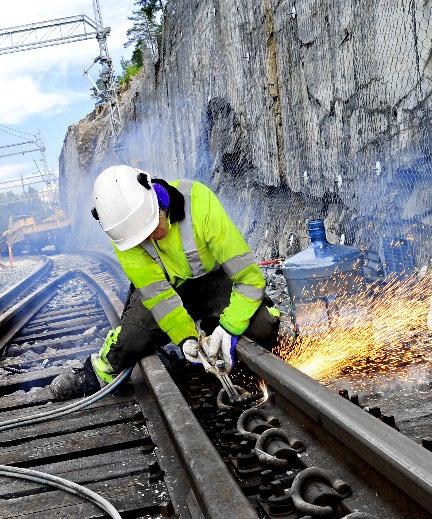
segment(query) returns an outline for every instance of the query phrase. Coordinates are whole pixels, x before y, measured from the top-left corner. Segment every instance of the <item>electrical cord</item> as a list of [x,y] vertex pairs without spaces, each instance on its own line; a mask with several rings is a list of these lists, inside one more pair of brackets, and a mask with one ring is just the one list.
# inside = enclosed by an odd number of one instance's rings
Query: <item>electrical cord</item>
[[119,513],[111,503],[98,494],[87,488],[65,479],[45,473],[33,470],[16,467],[12,467],[4,465],[0,465],[0,476],[22,479],[45,485],[51,486],[56,488],[78,496],[91,502],[103,510],[113,519],[122,519]]
[[20,417],[2,422],[0,422],[0,432],[23,426],[37,423],[53,419],[85,408],[101,399],[110,393],[125,380],[130,376],[133,368],[132,367],[123,371],[110,383],[94,394],[60,408],[33,415],[26,417]]
[[[91,502],[106,512],[113,519],[121,519],[120,514],[110,502],[98,494],[86,488],[71,481],[52,475],[38,471],[4,465],[0,465],[0,476],[22,479],[35,482],[41,484],[51,486],[78,496]],[[80,400],[57,409],[25,417],[21,417],[2,422],[0,424],[0,431],[5,431],[14,428],[50,420],[85,408],[96,402],[109,394],[125,380],[131,375],[132,367],[123,371],[110,383],[94,394]]]

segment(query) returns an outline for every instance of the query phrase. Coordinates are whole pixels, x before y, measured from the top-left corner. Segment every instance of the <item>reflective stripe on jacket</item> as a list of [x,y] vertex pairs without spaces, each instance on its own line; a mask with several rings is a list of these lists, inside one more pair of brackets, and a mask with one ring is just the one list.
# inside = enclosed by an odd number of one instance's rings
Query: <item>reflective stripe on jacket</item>
[[199,277],[221,266],[233,281],[233,289],[229,304],[220,317],[220,324],[229,332],[235,335],[241,335],[248,326],[250,319],[259,307],[264,296],[265,282],[262,272],[256,263],[250,249],[240,232],[227,215],[222,205],[214,193],[200,182],[184,179],[169,183],[181,192],[185,199],[185,219],[170,225],[167,236],[160,241],[147,241],[122,253],[114,246],[117,257],[126,275],[140,292],[144,306],[150,310],[161,329],[167,334],[174,343],[179,344],[187,338],[198,336],[194,322],[187,312],[175,290],[188,279]]

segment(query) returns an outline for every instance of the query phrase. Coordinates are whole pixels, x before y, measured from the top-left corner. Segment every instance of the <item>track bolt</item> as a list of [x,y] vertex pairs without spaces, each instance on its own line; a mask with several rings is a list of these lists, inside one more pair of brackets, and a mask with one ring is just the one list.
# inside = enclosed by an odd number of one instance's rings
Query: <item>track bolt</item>
[[347,389],[342,389],[338,391],[339,395],[344,398],[347,399],[349,399],[349,393]]
[[167,501],[169,502],[163,502],[159,505],[160,507],[160,512],[162,517],[165,518],[170,518],[174,516],[175,511],[173,505],[171,501]]
[[368,413],[377,418],[381,418],[381,412],[380,407],[371,407],[367,409]]
[[278,515],[285,514],[294,510],[294,507],[292,499],[290,495],[286,493],[284,489],[280,480],[275,480],[270,485],[272,493],[268,499],[269,510],[271,514]]
[[217,432],[221,433],[220,432],[225,429],[225,424],[222,422],[216,422],[215,427],[217,431]]
[[422,441],[422,446],[428,450],[432,452],[432,437],[427,437],[429,438],[423,438]]
[[237,456],[238,455],[240,451],[240,445],[235,443],[231,445],[230,449],[231,453],[233,456]]
[[358,394],[357,394],[350,396],[350,400],[354,405],[359,406],[360,406],[359,398]]
[[396,424],[395,419],[393,415],[382,415],[381,420],[386,424],[393,428],[398,430],[398,428]]
[[161,469],[161,468],[158,461],[154,461],[149,465],[149,469],[148,478],[150,482],[154,482],[158,481],[162,479],[165,473],[165,471]]
[[272,494],[272,490],[270,485],[260,485],[258,490],[259,496],[263,501],[267,501],[271,494]]
[[268,469],[261,471],[260,475],[262,484],[265,485],[270,485],[274,478],[274,475],[272,470]]
[[240,444],[240,453],[237,457],[237,462],[239,470],[245,470],[257,467],[258,461],[257,457],[255,452],[251,450],[249,446],[249,442],[243,440]]

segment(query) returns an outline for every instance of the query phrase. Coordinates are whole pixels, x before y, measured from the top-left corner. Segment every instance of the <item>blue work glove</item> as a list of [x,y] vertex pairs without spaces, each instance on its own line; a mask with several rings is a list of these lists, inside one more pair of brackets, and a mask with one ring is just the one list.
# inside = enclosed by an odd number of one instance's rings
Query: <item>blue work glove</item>
[[239,338],[230,334],[222,327],[218,326],[214,331],[210,337],[208,348],[208,354],[210,358],[219,359],[224,360],[227,373],[230,372],[235,362],[236,347]]

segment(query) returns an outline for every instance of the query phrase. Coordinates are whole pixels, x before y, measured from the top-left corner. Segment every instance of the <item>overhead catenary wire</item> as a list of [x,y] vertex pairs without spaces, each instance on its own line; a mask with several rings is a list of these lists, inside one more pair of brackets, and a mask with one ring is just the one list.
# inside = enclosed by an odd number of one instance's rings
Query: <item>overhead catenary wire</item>
[[25,131],[12,128],[3,124],[0,124],[0,131],[4,133],[6,133],[15,137],[25,136],[29,136],[36,137],[36,135]]
[[104,511],[113,519],[121,519],[121,516],[114,506],[107,500],[95,492],[85,487],[68,480],[49,474],[33,470],[17,467],[13,467],[5,465],[0,465],[0,476],[14,478],[22,479],[49,486],[62,490],[80,497],[93,503]]

